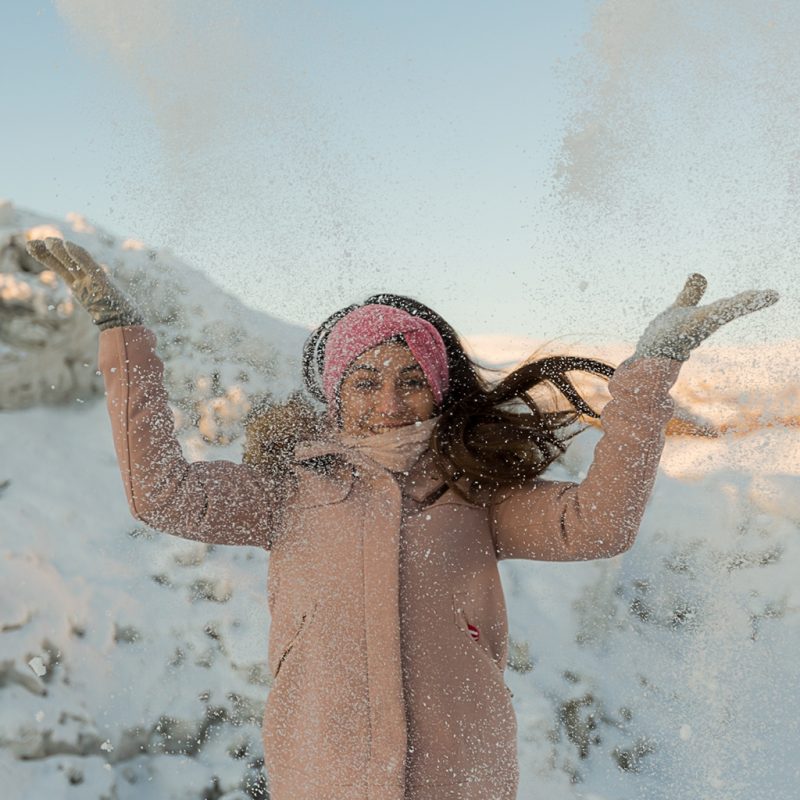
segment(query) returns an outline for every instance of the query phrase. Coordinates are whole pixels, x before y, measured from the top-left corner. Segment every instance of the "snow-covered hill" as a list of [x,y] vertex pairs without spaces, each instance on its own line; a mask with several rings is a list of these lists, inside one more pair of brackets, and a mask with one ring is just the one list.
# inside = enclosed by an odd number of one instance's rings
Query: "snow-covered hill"
[[[62,222],[7,206],[0,206],[0,767],[4,798],[140,799],[264,797],[259,722],[269,682],[265,661],[269,623],[264,586],[268,557],[262,550],[205,546],[154,532],[131,519],[119,478],[103,398],[95,371],[96,333],[59,283],[24,258],[22,244],[29,229],[49,225],[96,253],[137,302],[158,334],[181,441],[189,458],[240,458],[242,417],[255,394],[283,395],[299,386],[299,353],[305,331],[247,309],[201,275],[170,256],[96,231],[77,214]],[[797,341],[747,350],[699,350],[685,366],[675,391],[684,419],[716,436],[671,436],[636,547],[619,558],[586,564],[502,562],[512,639],[508,676],[518,714],[522,800],[544,797],[554,800],[789,800],[795,797],[800,759],[800,688],[795,664],[800,654],[800,435],[798,427]],[[600,433],[588,428],[551,472],[554,477],[581,480]],[[470,340],[476,354],[499,366],[522,359],[536,343],[497,339]],[[581,350],[615,361],[627,354],[621,345]]]
[[79,402],[102,392],[102,381],[96,373],[97,331],[84,311],[74,303],[63,282],[25,253],[25,239],[53,235],[65,236],[88,248],[143,311],[145,322],[157,332],[160,352],[167,365],[165,379],[174,404],[193,419],[178,419],[179,427],[196,422],[208,440],[231,441],[239,432],[234,423],[251,395],[270,393],[281,397],[297,384],[300,348],[308,331],[253,311],[209,281],[203,274],[181,263],[167,251],[152,250],[137,241],[115,237],[94,228],[81,215],[71,214],[65,222],[14,209],[7,201],[0,207],[0,410]]

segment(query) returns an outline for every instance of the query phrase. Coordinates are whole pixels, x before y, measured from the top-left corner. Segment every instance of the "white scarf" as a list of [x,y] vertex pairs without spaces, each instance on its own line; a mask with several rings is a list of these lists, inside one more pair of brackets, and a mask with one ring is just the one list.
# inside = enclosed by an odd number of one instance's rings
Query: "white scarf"
[[422,422],[417,422],[404,426],[363,437],[348,435],[339,435],[338,439],[346,447],[355,450],[393,472],[404,472],[410,469],[429,445],[432,432],[440,417],[436,416]]

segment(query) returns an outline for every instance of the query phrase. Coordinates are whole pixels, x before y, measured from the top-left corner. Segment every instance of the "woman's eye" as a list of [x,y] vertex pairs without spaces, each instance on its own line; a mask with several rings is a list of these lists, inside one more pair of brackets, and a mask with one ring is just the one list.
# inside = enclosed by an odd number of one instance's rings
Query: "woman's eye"
[[421,379],[409,379],[403,384],[409,388],[423,388],[426,386],[426,382]]
[[370,390],[376,388],[377,384],[373,381],[365,380],[357,381],[354,385],[357,389]]

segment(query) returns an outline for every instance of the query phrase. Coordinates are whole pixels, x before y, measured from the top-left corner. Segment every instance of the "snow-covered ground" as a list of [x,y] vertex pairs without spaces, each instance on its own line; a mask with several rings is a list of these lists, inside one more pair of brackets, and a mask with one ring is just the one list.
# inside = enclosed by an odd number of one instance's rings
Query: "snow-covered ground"
[[[268,557],[262,550],[205,546],[154,532],[131,519],[120,482],[102,392],[95,373],[96,335],[59,283],[25,263],[18,245],[29,228],[50,224],[100,257],[143,308],[158,334],[182,444],[189,458],[240,458],[242,418],[253,396],[270,391],[282,396],[299,385],[299,352],[305,331],[242,307],[199,274],[169,256],[95,230],[79,216],[55,221],[0,205],[0,779],[3,798],[115,798],[119,800],[264,797],[259,723],[269,683],[265,657],[269,623],[264,586]],[[795,371],[800,344],[793,341],[755,348],[719,350],[708,344],[685,365],[675,391],[683,423],[672,424],[661,469],[635,548],[616,559],[580,564],[502,562],[512,638],[508,679],[518,716],[522,800],[545,797],[549,800],[791,800],[800,781],[800,682],[796,665],[800,653],[800,382]],[[475,336],[470,345],[486,362],[502,366],[518,361],[541,343]],[[589,427],[552,471],[554,477],[581,480],[600,432]],[[578,349],[617,362],[627,353],[624,344]],[[687,430],[712,432],[714,436],[676,435]]]

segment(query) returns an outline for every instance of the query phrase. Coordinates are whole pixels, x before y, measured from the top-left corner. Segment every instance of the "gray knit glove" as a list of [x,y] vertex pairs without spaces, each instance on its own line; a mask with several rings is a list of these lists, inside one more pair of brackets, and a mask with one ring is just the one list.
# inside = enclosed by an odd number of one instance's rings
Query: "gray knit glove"
[[674,303],[652,321],[645,330],[638,342],[634,354],[627,361],[648,357],[664,357],[686,362],[693,350],[722,325],[736,318],[774,304],[779,296],[775,290],[754,290],[746,291],[729,298],[721,299],[704,306],[697,306],[705,291],[707,284],[705,277],[697,273],[692,273]]
[[27,250],[34,258],[46,267],[56,272],[65,282],[77,300],[90,315],[94,323],[102,330],[117,327],[142,324],[141,314],[119,289],[114,286],[104,270],[85,249],[72,242],[53,237],[42,240],[32,240],[27,243]]

